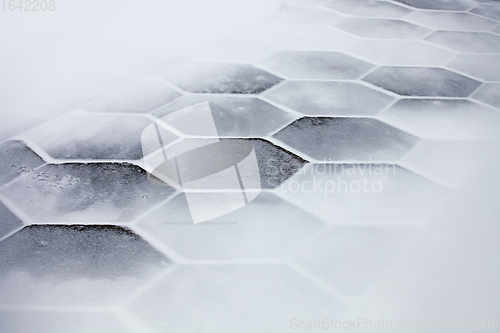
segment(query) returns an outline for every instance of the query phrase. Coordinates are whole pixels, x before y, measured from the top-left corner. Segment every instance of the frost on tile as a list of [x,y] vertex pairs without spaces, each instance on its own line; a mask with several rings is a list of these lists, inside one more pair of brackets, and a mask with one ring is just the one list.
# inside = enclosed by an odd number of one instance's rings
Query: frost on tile
[[[319,219],[289,203],[269,192],[261,192],[256,199],[245,206],[228,214],[205,222],[201,225],[193,224],[187,200],[184,194],[180,194],[157,209],[144,216],[138,223],[138,227],[144,230],[157,240],[185,258],[196,260],[223,259],[274,259],[290,257],[298,249],[299,245],[314,235],[322,228],[323,224]],[[281,166],[275,161],[276,174]]]
[[16,229],[21,227],[23,224],[21,220],[15,215],[1,202],[0,203],[0,239],[4,237],[8,234]]
[[334,0],[324,5],[324,6],[339,12],[356,16],[367,17],[396,18],[402,17],[412,12],[411,10],[395,4],[384,1],[372,0]]
[[470,2],[463,0],[452,0],[454,1],[446,0],[394,0],[401,3],[414,7],[422,9],[441,10],[446,10],[461,11],[469,9],[471,7]]
[[262,137],[274,131],[295,119],[295,117],[288,113],[257,98],[251,97],[243,97],[195,95],[188,95],[158,110],[153,114],[160,118],[167,114],[186,107],[206,101],[209,102],[211,113],[217,130],[218,136],[243,137]]
[[429,29],[419,26],[400,20],[381,19],[371,18],[349,18],[336,25],[336,27],[343,30],[365,38],[379,38],[402,39],[419,39],[424,37],[432,31]]
[[470,12],[485,17],[499,21],[500,21],[500,6],[498,5],[486,4],[484,5],[479,5],[472,9]]
[[127,222],[169,197],[173,192],[172,187],[155,186],[149,182],[145,171],[137,166],[129,164],[109,163],[97,163],[81,164],[74,163],[70,164],[49,164],[32,172],[26,173],[1,191],[1,194],[36,222],[77,222],[84,223],[107,222]]
[[358,56],[378,64],[384,65],[403,66],[438,66],[442,65],[453,56],[452,52],[446,51],[419,41],[387,40],[364,40],[347,49],[348,53]]
[[486,53],[500,53],[500,36],[492,34],[479,32],[465,32],[443,31],[437,31],[425,39],[429,42],[463,52]]
[[342,161],[349,160],[366,161],[370,160],[383,161],[397,160],[407,152],[419,139],[400,130],[374,119],[366,118],[347,118],[305,117],[296,121],[273,136],[288,145],[320,161]]
[[269,265],[247,264],[245,265],[183,265],[175,269],[160,282],[130,303],[128,309],[149,326],[160,332],[290,332],[290,319],[299,315],[303,318],[340,318],[344,304],[306,278],[285,265]]
[[380,114],[380,119],[389,123],[399,128],[406,130],[423,138],[436,139],[500,139],[500,134],[498,130],[500,127],[500,113],[492,109],[477,104],[467,100],[455,99],[457,100],[448,99],[444,100],[432,99],[404,99],[399,101],[388,109]]
[[500,55],[490,55],[468,54],[460,54],[446,65],[450,68],[458,70],[466,74],[486,80],[491,81],[500,81],[500,66],[498,65],[500,62]]
[[239,36],[239,37],[223,45],[219,45],[204,52],[194,58],[196,61],[213,62],[238,63],[251,63],[262,59],[277,51],[272,47],[261,43],[253,39]]
[[313,243],[306,247],[301,255],[295,260],[298,264],[312,272],[316,276],[322,279],[343,293],[349,295],[361,295],[367,292],[402,253],[415,230],[411,227],[381,226],[336,226],[331,228]]
[[489,31],[498,24],[497,22],[466,13],[447,12],[435,11],[437,12],[427,11],[417,11],[405,17],[405,20],[431,28],[438,30],[463,31]]
[[458,97],[468,97],[480,84],[480,82],[459,74],[440,68],[393,67],[380,67],[366,76],[363,80],[398,94],[408,96],[429,96]]
[[157,108],[174,100],[182,95],[168,86],[166,82],[158,78],[152,77],[136,83],[110,95],[84,105],[82,108],[89,111],[102,112],[133,113],[142,113],[149,112]]
[[477,91],[472,97],[475,99],[494,106],[500,109],[500,84],[498,83],[488,83],[480,87]]
[[331,11],[319,8],[311,8],[311,9],[292,14],[282,19],[281,21],[286,24],[301,25],[327,26],[332,26],[343,20],[345,17],[341,15],[334,13]]
[[282,80],[274,75],[273,75],[262,70],[246,64],[198,62],[186,63],[164,74],[165,78],[186,91],[194,93],[216,93],[239,94],[254,94],[259,93],[273,86]]
[[352,163],[350,164],[309,164],[303,170],[287,180],[276,190],[277,194],[306,211],[319,217],[330,224],[367,225],[380,225],[387,224],[410,225],[425,223],[437,215],[442,208],[443,204],[449,200],[451,194],[449,190],[425,178],[393,164],[383,163]]
[[26,227],[0,242],[0,281],[0,302],[4,304],[19,305],[104,305],[124,299],[135,289],[144,284],[168,265],[170,260],[153,248],[140,237],[121,227],[106,225],[32,225]]
[[302,51],[281,51],[273,55],[262,61],[263,65],[279,73],[295,79],[356,79],[374,67],[374,65],[338,52],[324,52]]
[[10,140],[0,144],[0,186],[14,179],[21,174],[31,170],[44,164],[44,161],[35,153],[21,141],[15,140]]
[[93,114],[76,112],[64,115],[43,124],[25,133],[26,137],[33,141],[46,152],[53,157],[59,159],[138,159],[142,158],[140,137],[143,130],[152,122],[142,115],[127,115]]
[[281,104],[307,115],[373,115],[378,113],[391,102],[393,98],[381,92],[369,88],[360,84],[351,82],[322,82],[300,81],[295,81],[291,82],[287,82],[265,95],[269,98]]

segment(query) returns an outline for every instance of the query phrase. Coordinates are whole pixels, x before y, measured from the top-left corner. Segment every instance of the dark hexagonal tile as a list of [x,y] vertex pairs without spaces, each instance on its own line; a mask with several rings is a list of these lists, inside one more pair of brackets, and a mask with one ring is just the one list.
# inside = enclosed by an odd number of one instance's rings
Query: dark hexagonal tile
[[292,82],[287,82],[267,94],[267,97],[279,103],[289,107],[307,115],[374,115],[383,109],[394,99],[390,96],[357,83],[349,82],[324,82],[302,81],[294,81]]
[[294,116],[255,97],[242,97],[203,95],[188,95],[154,112],[157,117],[162,117],[167,114],[186,107],[206,101],[208,101],[214,122],[219,136],[244,137],[262,137],[274,131],[295,119]]
[[488,4],[486,5],[481,5],[477,6],[470,11],[471,12],[478,15],[492,19],[499,21],[500,21],[500,5],[494,5]]
[[249,65],[243,64],[193,62],[185,64],[165,73],[165,77],[170,81],[184,90],[195,93],[217,93],[240,94],[254,94],[259,93],[273,86],[283,80],[278,77],[262,70]]
[[349,18],[336,25],[336,27],[343,30],[365,38],[379,38],[402,39],[419,39],[424,37],[429,34],[432,30],[400,20],[381,19],[369,18]]
[[432,96],[455,97],[468,97],[481,83],[477,81],[459,74],[440,68],[391,67],[380,67],[366,76],[363,80],[401,95],[410,96]]
[[477,92],[473,95],[473,98],[494,106],[498,108],[500,108],[500,83],[487,83],[489,84],[485,84],[479,88]]
[[443,10],[448,10],[461,11],[469,9],[471,6],[469,2],[462,0],[456,0],[452,1],[446,0],[394,0],[413,7],[424,9]]
[[385,1],[371,0],[335,0],[323,5],[334,10],[344,13],[356,16],[391,18],[399,18],[411,13],[411,10]]
[[495,35],[493,34],[477,32],[466,32],[444,31],[437,31],[425,39],[428,41],[443,46],[459,51],[464,52],[487,53],[500,53],[500,36]]
[[0,238],[2,238],[14,230],[21,227],[23,224],[21,220],[15,215],[1,202],[0,203]]
[[44,164],[44,161],[35,153],[21,141],[15,140],[7,141],[0,144],[0,185],[4,184],[14,179],[20,174],[31,170]]
[[329,161],[344,161],[348,160],[363,161],[373,160],[384,161],[391,161],[396,160],[403,156],[419,139],[400,130],[374,119],[366,118],[347,118],[305,117],[296,121],[273,136],[288,145],[318,160]]
[[291,51],[281,51],[269,57],[263,61],[264,65],[276,71],[292,78],[301,79],[356,79],[374,67],[374,65],[338,52]]

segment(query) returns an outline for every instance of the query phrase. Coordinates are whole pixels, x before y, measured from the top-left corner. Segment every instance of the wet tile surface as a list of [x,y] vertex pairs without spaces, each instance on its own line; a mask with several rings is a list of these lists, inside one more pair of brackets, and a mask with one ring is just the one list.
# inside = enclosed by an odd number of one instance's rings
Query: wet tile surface
[[427,41],[452,49],[463,52],[488,53],[500,53],[500,36],[492,34],[475,32],[465,32],[443,31],[438,31],[426,38]]
[[0,144],[0,186],[14,179],[21,174],[43,165],[44,161],[35,153],[21,141],[15,140],[7,141]]
[[336,25],[336,27],[343,30],[365,38],[378,38],[401,39],[420,39],[431,33],[432,30],[400,20],[379,19],[357,18],[349,18]]

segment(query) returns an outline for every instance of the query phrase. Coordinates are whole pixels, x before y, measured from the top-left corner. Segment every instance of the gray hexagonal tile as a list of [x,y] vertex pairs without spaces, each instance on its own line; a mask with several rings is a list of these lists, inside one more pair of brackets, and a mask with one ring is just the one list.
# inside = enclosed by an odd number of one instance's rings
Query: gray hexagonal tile
[[188,92],[197,93],[216,93],[239,94],[254,94],[259,93],[273,86],[281,81],[280,78],[262,70],[246,64],[198,62],[191,62],[178,66],[174,69],[169,71],[163,75],[166,79]]
[[19,228],[23,225],[22,221],[15,215],[1,202],[0,203],[0,239],[4,237],[11,232]]
[[372,0],[335,0],[323,5],[325,6],[339,12],[356,16],[369,17],[394,18],[400,18],[412,12],[410,9],[384,1]]
[[435,11],[417,11],[405,17],[405,20],[431,28],[438,30],[463,31],[489,31],[498,24],[497,22],[466,13]]
[[470,2],[463,0],[456,0],[452,1],[446,0],[394,0],[402,3],[414,7],[422,9],[440,10],[444,10],[463,11],[469,9],[471,6]]
[[469,75],[476,77],[489,81],[500,81],[500,66],[497,65],[500,63],[500,55],[490,55],[468,54],[460,54],[446,65],[451,69],[455,69]]
[[28,172],[20,176],[17,180],[1,190],[2,195],[29,216],[33,221],[42,222],[74,222],[85,223],[108,222],[125,222],[130,221],[171,195],[174,191],[171,187],[154,185],[149,182],[146,172],[137,166],[125,163],[91,163],[85,164],[72,163],[68,164],[48,164],[32,172]]
[[27,132],[23,135],[35,142],[46,152],[53,157],[59,159],[123,159],[132,160],[142,158],[141,141],[141,133],[152,121],[141,115],[90,114],[83,112],[75,112],[61,116],[43,124]]
[[305,117],[298,120],[273,136],[300,151],[318,160],[329,161],[366,161],[370,160],[385,161],[397,160],[407,152],[418,140],[418,138],[377,120],[368,118],[347,118]]
[[300,81],[294,81],[285,83],[276,89],[268,93],[266,97],[300,112],[306,115],[373,115],[378,113],[391,102],[393,98],[383,93],[379,92],[357,83],[349,82],[322,82]]
[[175,111],[201,102],[208,101],[217,131],[219,137],[229,136],[232,137],[262,137],[293,121],[296,117],[255,97],[210,96],[206,95],[188,95],[154,112],[157,117],[161,117],[167,114]]
[[10,140],[0,144],[0,186],[14,179],[21,174],[31,170],[44,164],[44,161],[35,153],[21,141],[15,140]]
[[338,52],[324,52],[302,51],[282,51],[276,53],[262,61],[265,66],[279,73],[295,79],[356,79],[374,67],[374,65]]
[[500,83],[489,83],[482,86],[478,89],[478,90],[473,96],[474,99],[481,101],[494,106],[498,108],[500,108]]
[[431,33],[432,30],[419,26],[400,20],[369,18],[349,18],[336,25],[336,27],[343,30],[365,38],[378,38],[401,39],[419,39],[424,37]]
[[486,4],[484,5],[479,5],[472,9],[470,12],[485,17],[499,21],[500,21],[500,6],[498,5]]
[[124,299],[135,289],[145,284],[155,275],[164,270],[169,264],[170,260],[153,248],[139,236],[123,228],[109,225],[32,225],[24,228],[0,242],[0,250],[2,254],[0,261],[0,297],[3,304],[32,306],[41,305],[101,305],[110,304]]
[[427,41],[459,51],[464,52],[489,53],[500,53],[500,36],[492,34],[479,32],[465,32],[443,31],[438,31],[426,38]]
[[282,19],[282,22],[287,24],[302,25],[328,26],[332,26],[346,18],[341,15],[335,13],[331,11],[319,8],[311,8],[311,9],[304,11],[299,12]]
[[393,67],[380,67],[366,76],[363,80],[370,83],[401,95],[410,96],[432,96],[455,97],[468,97],[481,83],[477,81],[459,74],[440,68]]

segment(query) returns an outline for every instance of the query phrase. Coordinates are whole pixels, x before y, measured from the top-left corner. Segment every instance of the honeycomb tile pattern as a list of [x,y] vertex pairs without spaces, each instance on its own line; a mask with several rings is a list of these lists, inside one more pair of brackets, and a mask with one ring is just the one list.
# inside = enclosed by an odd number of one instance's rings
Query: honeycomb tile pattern
[[[500,5],[495,1],[457,0],[293,0],[283,4],[275,19],[220,45],[214,45],[169,69],[158,68],[157,72],[127,87],[46,122],[0,144],[0,331],[5,333],[104,332],[298,332],[293,320],[305,320],[396,317],[407,320],[430,311],[451,317],[461,313],[468,285],[496,286],[497,273],[491,274],[498,259],[498,208],[490,200],[498,197],[500,158],[500,53]],[[240,139],[253,144],[260,176],[261,193],[244,207],[204,223],[194,224],[186,194],[182,190],[149,182],[141,149],[141,132],[155,120],[183,108],[207,101],[222,144]],[[480,316],[498,317],[498,291],[480,289],[471,302]],[[486,295],[494,300],[483,306],[476,295]],[[173,139],[190,134],[177,131]]]

